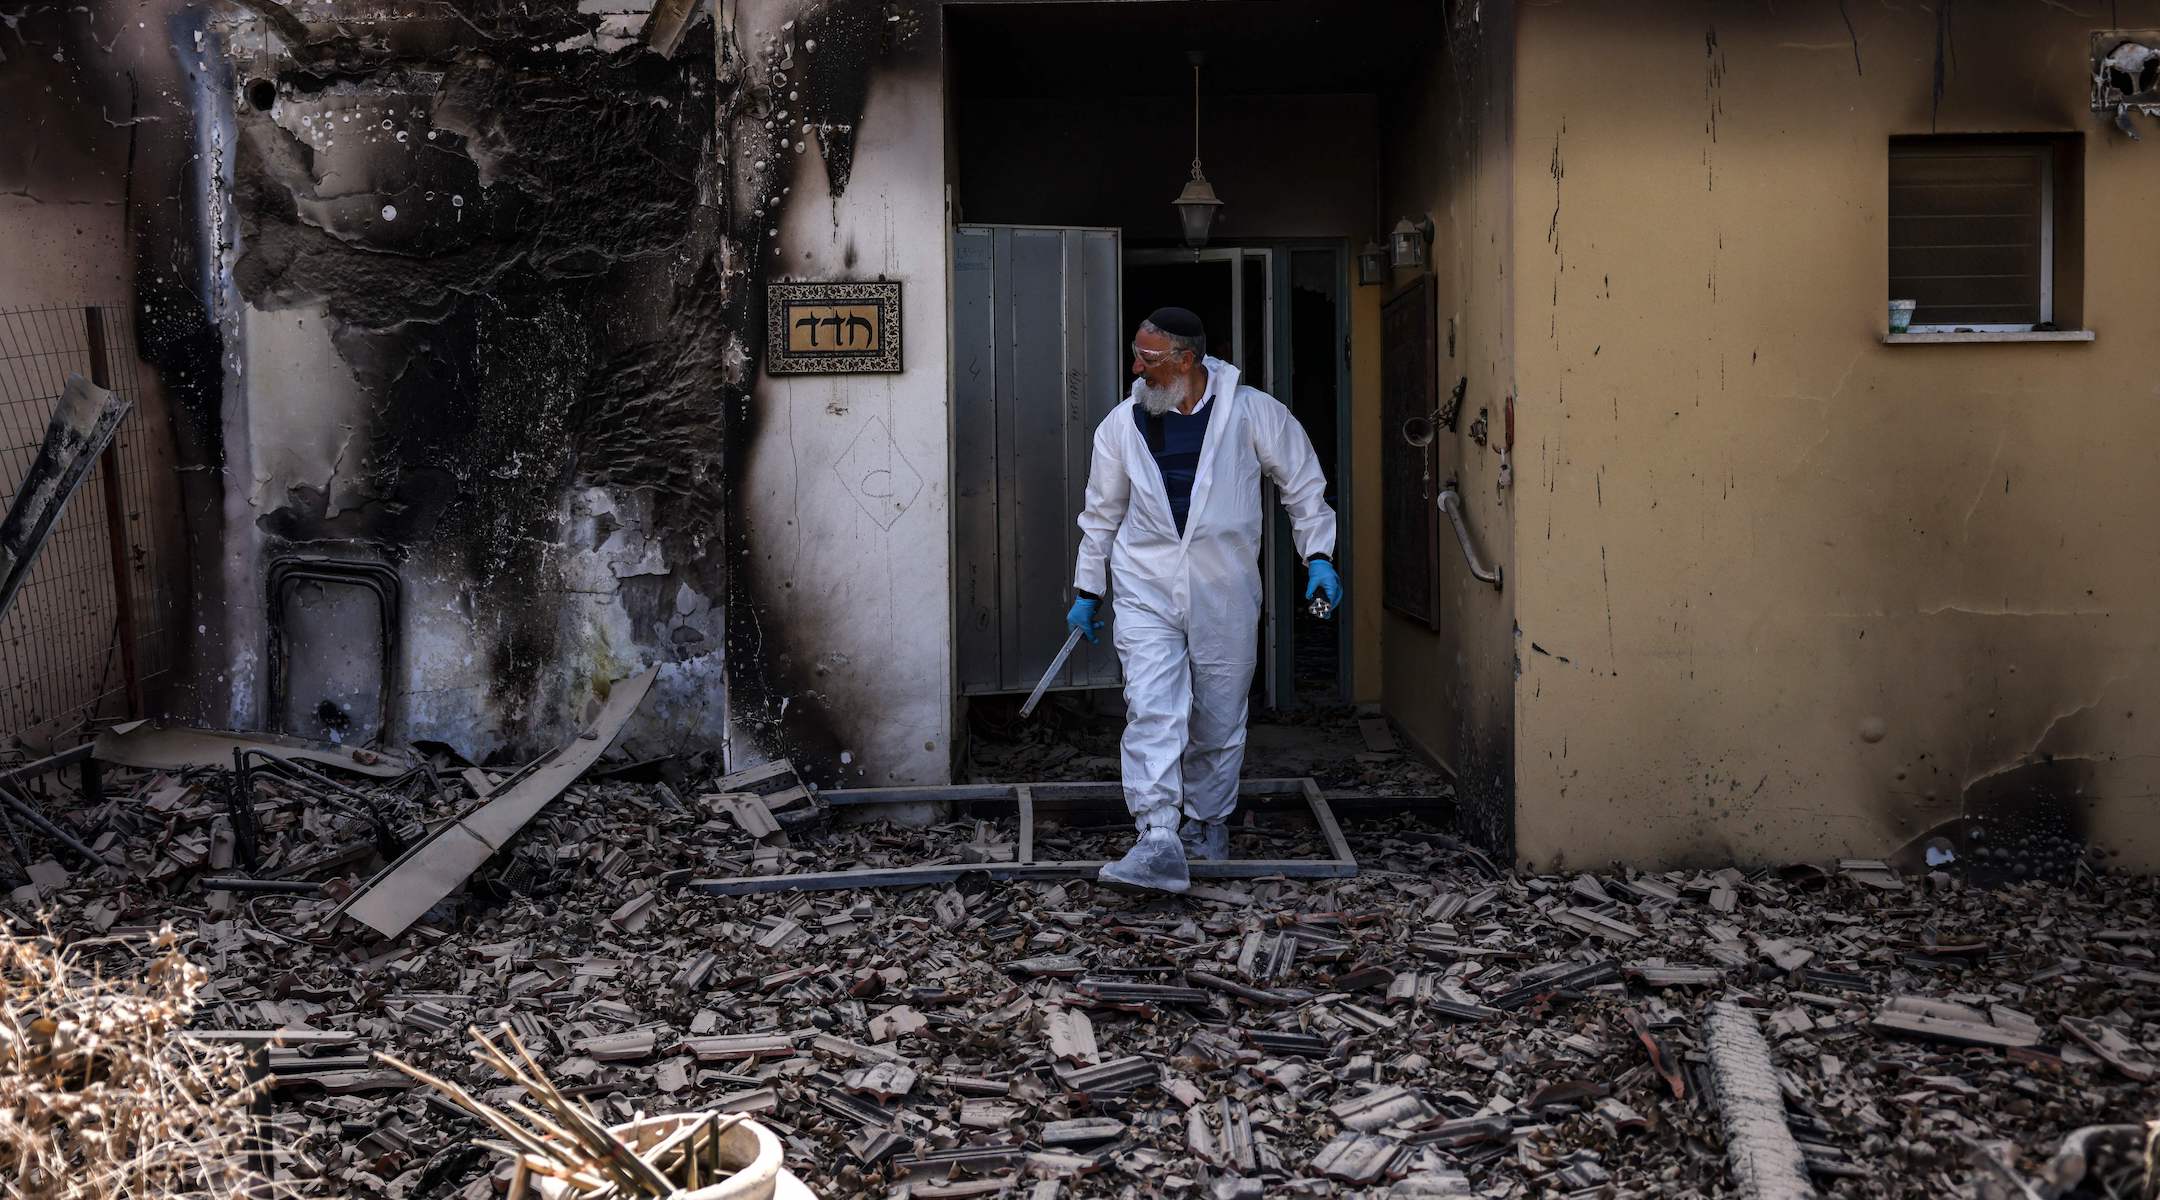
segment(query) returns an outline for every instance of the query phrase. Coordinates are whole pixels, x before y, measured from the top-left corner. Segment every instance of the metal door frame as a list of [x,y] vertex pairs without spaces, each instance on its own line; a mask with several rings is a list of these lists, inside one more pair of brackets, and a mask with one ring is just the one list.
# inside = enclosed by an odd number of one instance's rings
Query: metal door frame
[[[1295,255],[1300,252],[1327,252],[1334,256],[1334,341],[1341,348],[1335,360],[1336,439],[1332,474],[1336,484],[1337,541],[1332,560],[1346,587],[1353,583],[1354,555],[1352,531],[1354,527],[1353,484],[1355,477],[1351,353],[1352,259],[1345,239],[1280,239],[1267,244],[1280,253],[1277,259],[1277,292],[1287,299],[1276,311],[1281,327],[1277,340],[1280,357],[1277,366],[1278,378],[1290,379],[1290,305]],[[1338,661],[1333,700],[1347,705],[1356,699],[1354,601],[1334,610]],[[1288,537],[1287,516],[1276,509],[1275,519]],[[1293,681],[1291,701],[1296,702],[1293,665],[1286,659],[1284,666]],[[1278,582],[1287,587],[1296,584],[1295,576]]]
[[[1121,265],[1175,265],[1227,261],[1232,263],[1232,336],[1231,359],[1244,369],[1249,356],[1245,354],[1243,274],[1247,258],[1259,258],[1267,271],[1264,303],[1273,315],[1276,311],[1275,246],[1232,246],[1199,250],[1181,249],[1128,249],[1123,252]],[[1276,356],[1278,320],[1270,320],[1264,334],[1268,383],[1273,383],[1278,374]],[[1123,312],[1121,292],[1121,318],[1128,328],[1137,328],[1138,316]],[[1261,387],[1263,391],[1274,394],[1273,387]]]
[[[1267,301],[1273,318],[1266,325],[1269,393],[1290,406],[1295,402],[1290,359],[1292,313],[1288,303],[1295,255],[1300,252],[1325,252],[1334,256],[1334,340],[1342,349],[1336,360],[1336,438],[1332,468],[1337,487],[1337,545],[1333,560],[1347,583],[1353,569],[1354,409],[1350,361],[1353,284],[1348,244],[1340,238],[1258,239],[1195,252],[1188,249],[1132,249],[1125,252],[1126,263],[1174,263],[1259,257],[1268,263]],[[1264,484],[1268,518],[1263,526],[1264,609],[1266,634],[1264,677],[1267,703],[1277,706],[1296,704],[1293,639],[1286,632],[1295,612],[1278,610],[1282,598],[1296,596],[1296,555],[1285,552],[1290,532],[1271,484]],[[1349,704],[1356,696],[1354,606],[1346,604],[1335,612],[1338,665],[1331,696],[1311,698]],[[1233,266],[1233,356],[1244,365],[1242,266]],[[1132,314],[1126,314],[1127,328],[1137,323]]]

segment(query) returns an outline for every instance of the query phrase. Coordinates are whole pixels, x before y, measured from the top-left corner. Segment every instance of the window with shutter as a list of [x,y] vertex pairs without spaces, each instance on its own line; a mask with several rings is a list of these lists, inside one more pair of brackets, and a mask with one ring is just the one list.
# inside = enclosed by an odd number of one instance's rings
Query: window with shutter
[[1912,330],[2021,331],[2053,322],[2056,233],[2054,146],[2042,142],[1914,138],[1893,141],[1889,167],[1889,298],[1916,300]]

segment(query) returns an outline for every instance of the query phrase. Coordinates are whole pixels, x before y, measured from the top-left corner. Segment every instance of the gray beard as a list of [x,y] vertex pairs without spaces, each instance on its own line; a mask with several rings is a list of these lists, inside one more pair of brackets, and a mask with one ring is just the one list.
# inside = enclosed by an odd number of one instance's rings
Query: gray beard
[[1135,384],[1135,399],[1149,415],[1159,416],[1182,405],[1191,393],[1190,380],[1180,380],[1177,384],[1167,387],[1157,387],[1140,378]]

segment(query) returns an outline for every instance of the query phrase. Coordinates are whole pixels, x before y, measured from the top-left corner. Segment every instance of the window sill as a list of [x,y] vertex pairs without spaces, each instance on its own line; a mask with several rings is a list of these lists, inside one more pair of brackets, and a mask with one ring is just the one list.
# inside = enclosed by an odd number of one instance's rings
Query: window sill
[[1887,345],[2026,343],[2081,343],[2095,341],[2095,333],[2090,330],[2064,330],[2066,331],[1914,332],[1885,334],[1881,341]]

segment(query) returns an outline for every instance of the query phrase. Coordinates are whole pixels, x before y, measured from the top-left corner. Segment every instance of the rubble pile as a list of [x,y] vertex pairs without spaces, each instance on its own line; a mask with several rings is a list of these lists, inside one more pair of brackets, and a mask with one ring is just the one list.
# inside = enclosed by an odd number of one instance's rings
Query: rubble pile
[[[1410,816],[1345,823],[1361,872],[1355,879],[1214,881],[1180,898],[1128,895],[1083,880],[714,897],[680,885],[703,878],[993,859],[1013,833],[995,822],[781,829],[749,793],[587,779],[548,806],[460,892],[391,940],[336,919],[339,897],[369,872],[357,864],[320,894],[200,892],[177,871],[156,889],[81,870],[10,898],[18,927],[36,902],[75,936],[124,936],[141,923],[173,921],[210,975],[198,1024],[267,1042],[287,1178],[320,1194],[485,1200],[508,1182],[472,1117],[372,1056],[386,1051],[500,1106],[518,1093],[465,1053],[469,1028],[508,1025],[557,1084],[607,1123],[708,1110],[751,1114],[785,1142],[787,1165],[823,1196],[1124,1196],[1730,1194],[1723,1120],[1703,1021],[1715,1002],[1760,1024],[1792,1134],[1819,1189],[1838,1196],[1955,1195],[1980,1169],[2034,1179],[2073,1130],[2160,1117],[2160,884],[2079,869],[2070,880],[1975,888],[1948,874],[1901,875],[1885,866],[1515,876]],[[107,782],[119,805],[183,816],[119,839],[138,866],[196,858],[191,820],[218,820],[214,773],[155,811],[172,780],[141,772]],[[306,803],[263,815],[263,864],[309,862],[365,832]],[[1234,853],[1324,857],[1316,833],[1268,826],[1240,831]],[[1109,827],[1036,831],[1042,858],[1088,858],[1123,835]],[[417,787],[406,821],[433,820]]]
[[[433,824],[472,799],[465,781],[424,764],[371,777],[339,773],[335,767],[259,751],[243,754],[234,768],[191,766],[168,771],[105,767],[99,772],[93,801],[51,774],[36,781],[42,793],[32,791],[30,812],[46,823],[59,813],[76,831],[52,840],[55,858],[20,865],[26,840],[40,833],[30,825],[6,827],[16,855],[0,856],[17,904],[33,910],[45,895],[69,888],[76,872],[110,870],[125,881],[95,888],[85,917],[102,932],[129,909],[171,894],[194,894],[207,878],[215,911],[229,911],[234,899],[227,885],[243,893],[340,891],[355,871],[396,856]],[[352,765],[374,767],[385,760],[365,751],[350,751]]]

